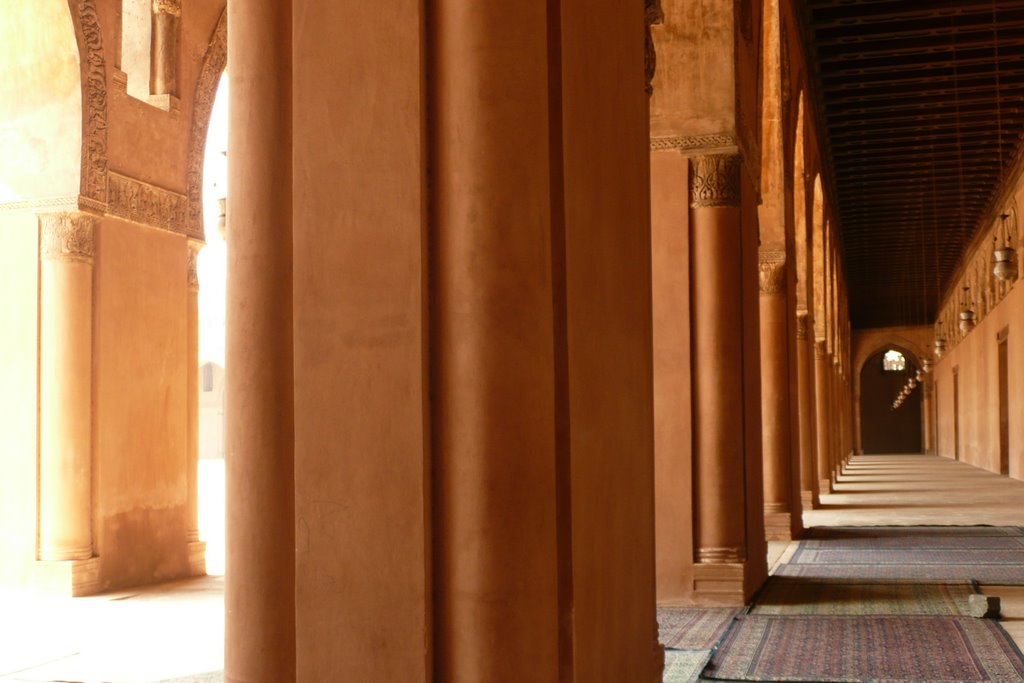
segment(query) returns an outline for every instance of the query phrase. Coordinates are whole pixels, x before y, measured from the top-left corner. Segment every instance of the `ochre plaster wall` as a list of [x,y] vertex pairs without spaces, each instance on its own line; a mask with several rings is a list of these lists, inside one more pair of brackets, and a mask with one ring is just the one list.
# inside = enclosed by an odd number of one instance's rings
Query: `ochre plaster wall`
[[[998,333],[1007,328],[1009,408],[1009,473],[1012,478],[1024,479],[1024,289],[1018,281],[998,305],[968,334],[939,361],[934,370],[937,397],[938,453],[947,458],[954,458],[954,423],[959,419],[960,459],[970,464],[995,472],[999,472]],[[953,367],[958,368],[959,398],[959,418],[953,413]]]
[[294,12],[294,220],[296,620],[296,663],[299,680],[430,680],[430,538],[426,294],[425,148],[421,3],[410,0],[377,5],[296,1]]
[[0,17],[0,162],[0,204],[40,197],[55,197],[78,194],[82,137],[82,97],[78,49],[67,0],[14,0],[5,4]]
[[101,585],[106,588],[179,577],[188,574],[186,547],[186,371],[191,360],[186,357],[186,250],[185,237],[107,217],[99,229],[94,277],[94,469],[96,554],[101,558]]
[[647,680],[654,656],[654,499],[650,201],[647,99],[636,77],[643,72],[642,13],[638,6],[616,0],[563,0],[561,4],[562,142],[565,223],[567,360],[569,403],[570,452],[572,516],[572,598],[574,674],[576,681]]
[[0,233],[4,245],[0,252],[0,271],[3,275],[4,296],[0,298],[0,337],[0,520],[0,584],[17,585],[27,582],[36,547],[37,414],[38,304],[38,218],[30,212],[0,212]]
[[[98,1],[99,18],[106,60],[108,121],[107,155],[111,169],[130,177],[180,193],[186,190],[186,164],[191,142],[192,117],[196,86],[205,53],[225,4],[222,0],[191,2],[184,0],[181,22],[177,102],[170,111],[164,111],[129,95],[115,79],[119,46],[119,27],[118,2]],[[140,153],[140,145],[144,145],[146,153]]]

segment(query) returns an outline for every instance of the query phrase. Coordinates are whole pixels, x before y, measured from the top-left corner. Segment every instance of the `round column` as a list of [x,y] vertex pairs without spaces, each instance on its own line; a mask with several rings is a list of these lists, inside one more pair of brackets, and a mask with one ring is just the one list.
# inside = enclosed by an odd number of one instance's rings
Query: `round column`
[[93,555],[91,488],[92,484],[91,442],[93,257],[96,217],[78,212],[39,215],[40,235],[39,466],[39,559],[46,561],[87,560]]
[[808,336],[808,311],[802,310],[797,313],[796,323],[797,363],[797,382],[799,422],[800,484],[803,507],[808,508],[820,506],[816,457],[815,424],[813,354]]
[[762,250],[759,254],[759,287],[762,399],[762,440],[764,471],[764,502],[766,538],[770,540],[791,540],[793,536],[793,472],[790,409],[788,322],[786,307],[786,253],[779,250]]
[[706,564],[741,563],[746,559],[744,476],[745,470],[742,418],[743,395],[742,299],[739,270],[742,263],[739,176],[742,163],[737,155],[708,155],[692,158],[691,187],[691,333],[693,353],[693,441],[695,517],[694,534],[697,562]]
[[181,0],[153,0],[152,15],[151,70],[150,92],[154,95],[178,95],[177,70],[179,55],[179,41],[181,10]]
[[188,386],[186,460],[187,492],[187,511],[186,542],[188,546],[190,570],[193,575],[205,575],[205,544],[200,541],[199,533],[198,470],[199,431],[199,322],[198,305],[199,283],[196,265],[199,252],[203,246],[201,242],[189,240],[187,247],[187,267],[186,271],[188,291],[187,302]]
[[295,560],[292,299],[291,26],[292,4],[289,0],[258,0],[228,4],[229,58],[231,73],[228,171],[231,190],[232,229],[228,234],[226,372],[226,482],[225,681],[252,683],[287,683],[295,680]]
[[934,405],[934,388],[930,373],[924,377],[920,384],[922,392],[923,432],[922,436],[923,452],[927,454],[934,454],[934,436],[935,432]]
[[824,339],[816,339],[813,344],[814,354],[815,402],[817,468],[819,480],[819,494],[829,493],[832,489],[831,471],[829,410],[831,402],[829,387],[829,379],[831,368]]

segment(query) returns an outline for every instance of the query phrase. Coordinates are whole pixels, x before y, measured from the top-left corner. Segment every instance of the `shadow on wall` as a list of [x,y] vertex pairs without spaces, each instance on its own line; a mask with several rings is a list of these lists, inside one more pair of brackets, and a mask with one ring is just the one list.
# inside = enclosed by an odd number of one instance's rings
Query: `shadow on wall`
[[914,374],[918,368],[910,355],[905,353],[905,370],[886,370],[883,366],[883,358],[888,349],[875,353],[866,361],[861,371],[861,424],[863,453],[922,453],[922,389],[920,385],[910,393],[900,407],[893,409],[893,402],[903,388],[908,378]]

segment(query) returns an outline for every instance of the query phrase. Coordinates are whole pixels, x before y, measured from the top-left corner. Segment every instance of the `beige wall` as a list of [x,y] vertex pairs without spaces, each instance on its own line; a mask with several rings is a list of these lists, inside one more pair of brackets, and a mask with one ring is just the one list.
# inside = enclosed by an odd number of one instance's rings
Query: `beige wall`
[[186,357],[186,252],[185,237],[107,217],[100,228],[95,265],[94,352],[95,356],[94,425],[95,528],[97,553],[101,559],[101,585],[109,587],[183,576],[187,573],[186,534],[186,372],[189,361]]
[[[998,305],[967,335],[940,360],[934,369],[938,416],[938,453],[945,457],[954,458],[954,424],[959,421],[960,459],[970,464],[995,472],[999,471],[998,334],[1004,328],[1008,329],[1009,430],[1010,477],[1024,480],[1024,355],[1024,289],[1018,281]],[[953,413],[953,367],[958,368],[959,398],[959,418]]]
[[0,297],[0,329],[7,331],[0,335],[0,520],[0,584],[22,584],[27,581],[36,550],[37,415],[38,303],[38,219],[30,212],[0,212],[0,234],[4,243],[0,253],[0,270],[3,274],[4,296]]

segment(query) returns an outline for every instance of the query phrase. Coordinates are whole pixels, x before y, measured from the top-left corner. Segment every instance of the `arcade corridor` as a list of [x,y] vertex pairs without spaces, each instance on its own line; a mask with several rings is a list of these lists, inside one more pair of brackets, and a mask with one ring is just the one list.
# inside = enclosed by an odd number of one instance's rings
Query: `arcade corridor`
[[[138,683],[214,683],[222,680],[216,664],[223,658],[222,577],[204,577],[136,590],[120,591],[90,598],[47,601],[43,611],[13,608],[13,614],[38,614],[38,618],[0,622],[0,682],[34,683],[56,681]],[[1024,483],[939,457],[922,455],[854,456],[832,494],[824,495],[821,508],[804,513],[808,527],[895,525],[975,525],[1024,526]],[[1002,598],[1002,625],[1019,646],[1024,646],[1024,586],[982,586],[982,592]],[[793,553],[797,543],[770,543],[770,563],[774,567]],[[76,633],[76,624],[92,623],[98,627]]]

